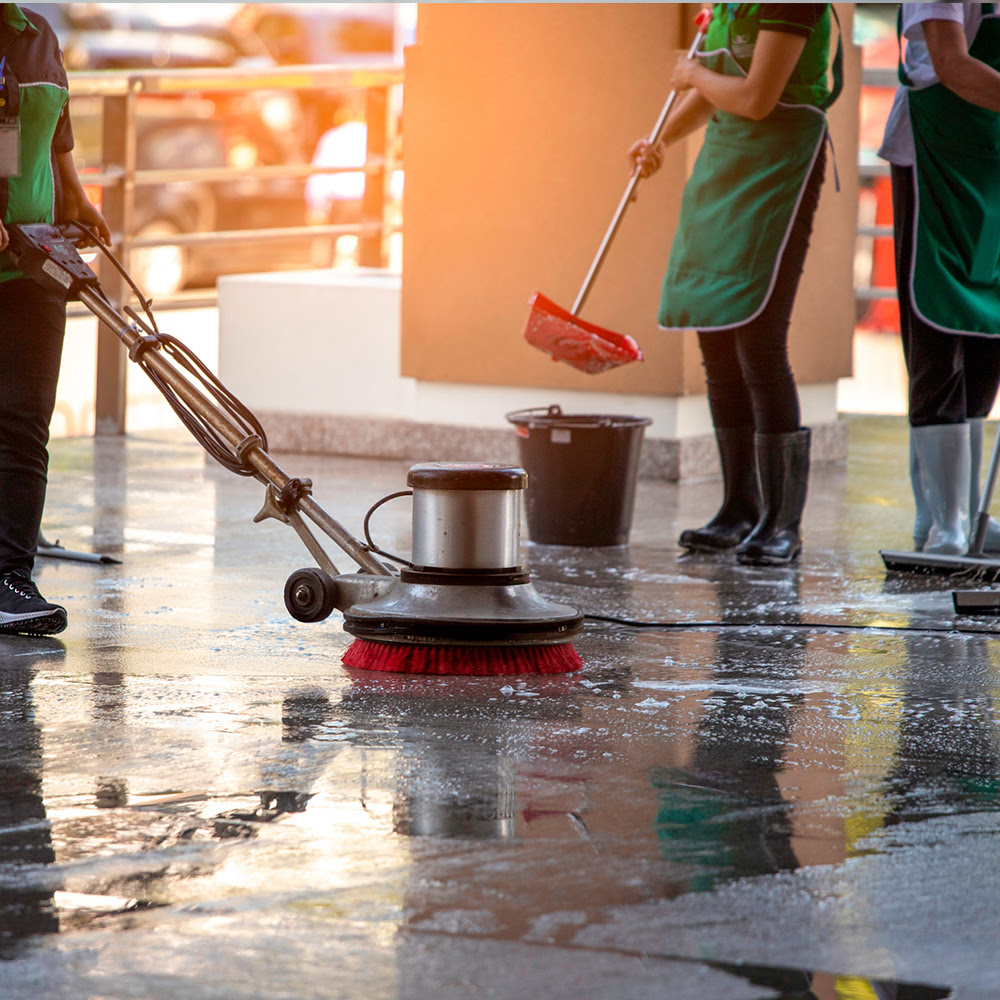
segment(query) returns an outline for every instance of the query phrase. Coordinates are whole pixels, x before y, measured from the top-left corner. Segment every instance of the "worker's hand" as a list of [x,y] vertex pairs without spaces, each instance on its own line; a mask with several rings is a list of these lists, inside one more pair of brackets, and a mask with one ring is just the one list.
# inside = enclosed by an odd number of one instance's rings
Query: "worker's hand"
[[681,57],[675,62],[671,80],[671,89],[680,92],[685,91],[694,86],[694,74],[702,68],[700,62],[696,59]]
[[0,222],[0,251],[3,251],[8,246],[9,238],[7,231],[2,222]]
[[[99,242],[108,247],[112,241],[109,226],[100,211],[85,197],[74,203],[68,198],[64,206],[63,219],[67,222],[75,221],[81,224],[94,238],[94,242]],[[81,247],[91,246],[95,243],[81,239],[79,243]]]
[[662,164],[663,156],[662,146],[653,144],[645,138],[637,141],[630,147],[628,154],[633,166],[633,174],[638,171],[642,178],[647,178],[659,170]]

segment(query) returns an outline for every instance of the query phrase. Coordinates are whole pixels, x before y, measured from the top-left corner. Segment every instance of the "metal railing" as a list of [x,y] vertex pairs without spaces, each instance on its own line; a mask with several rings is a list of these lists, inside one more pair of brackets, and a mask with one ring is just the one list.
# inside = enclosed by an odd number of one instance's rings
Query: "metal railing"
[[[86,183],[102,187],[102,209],[112,231],[115,253],[128,271],[133,251],[164,246],[225,248],[234,244],[352,235],[358,237],[358,264],[368,267],[386,266],[389,238],[399,226],[389,218],[389,184],[399,143],[393,97],[404,81],[401,65],[383,62],[341,67],[296,66],[267,69],[219,69],[70,73],[71,100],[99,99],[101,106],[101,163],[85,176]],[[302,179],[319,173],[356,172],[357,168],[318,168],[307,162],[240,168],[228,167],[169,169],[139,169],[137,165],[136,104],[141,97],[244,93],[256,90],[364,93],[367,130],[366,182],[360,222],[355,223],[227,230],[173,234],[164,238],[139,238],[133,233],[136,193],[140,188],[182,181],[208,183],[233,179]],[[101,325],[98,336],[95,406],[97,434],[121,434],[125,429],[127,360],[115,335]],[[126,304],[131,293],[116,271],[102,261],[100,272],[102,284],[115,304]],[[860,303],[896,298],[895,289],[855,280],[855,299]],[[196,294],[158,300],[157,308],[215,304],[214,288]],[[858,243],[892,237],[892,226],[871,225],[859,219],[857,226]],[[862,157],[857,166],[862,183],[889,173],[883,161]],[[865,69],[863,81],[866,86],[895,87],[895,70]]]
[[[102,210],[112,232],[114,252],[127,271],[135,251],[158,247],[221,248],[243,243],[357,236],[357,264],[370,268],[387,265],[390,236],[400,227],[390,216],[390,183],[399,146],[398,93],[403,81],[403,67],[386,61],[332,67],[290,66],[267,69],[203,69],[193,70],[74,72],[69,75],[72,116],[82,100],[100,103],[100,163],[91,164],[82,178],[89,185],[101,186]],[[314,174],[358,172],[358,167],[316,167],[308,161],[241,167],[234,166],[139,169],[136,126],[138,101],[156,97],[180,98],[186,95],[235,96],[263,91],[302,93],[321,92],[363,96],[367,141],[364,191],[359,222],[186,232],[141,239],[135,235],[136,197],[141,188],[178,182],[201,183],[306,179]],[[98,333],[95,409],[97,434],[125,433],[127,359],[115,334],[100,323]],[[125,305],[132,293],[116,270],[102,259],[98,276],[114,304]],[[188,296],[157,301],[158,308],[216,302],[214,289],[208,289],[195,300]]]
[[[862,188],[867,187],[869,182],[889,175],[890,169],[886,162],[875,157],[871,151],[862,150],[859,155],[858,174]],[[855,289],[855,299],[860,303],[869,303],[881,300],[895,300],[897,296],[895,288],[871,285],[870,280],[859,281],[856,274]],[[863,70],[862,82],[864,86],[891,89],[895,90],[898,83],[897,71],[892,69],[868,67]],[[874,240],[892,238],[893,230],[891,225],[883,225],[867,222],[859,218],[856,231],[859,248],[863,241],[873,248]]]

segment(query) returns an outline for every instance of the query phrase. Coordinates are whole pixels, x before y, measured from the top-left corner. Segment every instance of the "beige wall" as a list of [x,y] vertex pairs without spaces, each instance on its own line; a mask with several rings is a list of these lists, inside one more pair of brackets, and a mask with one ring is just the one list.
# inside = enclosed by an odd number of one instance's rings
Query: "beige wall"
[[[664,334],[655,327],[656,306],[683,185],[697,140],[672,150],[662,172],[642,184],[583,312],[584,318],[638,338],[647,361],[592,377],[551,361],[522,340],[530,296],[537,290],[570,308],[628,181],[627,147],[649,132],[668,91],[672,59],[689,40],[694,4],[421,4],[416,44],[407,50],[404,128],[406,179],[402,309],[402,374],[424,380],[676,396],[704,392],[694,335]],[[857,117],[860,57],[850,42],[852,4],[837,4],[846,41],[847,87],[831,118],[842,191],[834,195],[831,169],[819,210],[810,257],[793,320],[792,361],[801,382],[828,382],[850,373],[854,311],[852,270],[856,200]]]

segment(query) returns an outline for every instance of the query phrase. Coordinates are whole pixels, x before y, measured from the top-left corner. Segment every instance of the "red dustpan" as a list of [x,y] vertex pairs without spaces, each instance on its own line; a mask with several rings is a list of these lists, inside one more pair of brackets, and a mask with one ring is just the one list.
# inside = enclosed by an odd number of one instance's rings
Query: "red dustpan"
[[642,360],[642,354],[636,341],[632,338],[584,321],[556,304],[537,291],[531,299],[531,308],[524,334],[526,341],[553,357],[589,374],[597,374],[632,361]]
[[[627,363],[642,359],[642,352],[633,338],[581,320],[578,316],[633,196],[641,176],[637,169],[631,176],[624,194],[571,310],[563,309],[537,291],[531,299],[529,316],[524,332],[525,339],[558,361],[562,361],[588,374],[597,374]],[[677,91],[670,91],[649,139],[651,146],[658,144],[677,95]],[[693,58],[705,34],[711,15],[709,9],[701,9],[695,20],[698,31],[686,56]]]

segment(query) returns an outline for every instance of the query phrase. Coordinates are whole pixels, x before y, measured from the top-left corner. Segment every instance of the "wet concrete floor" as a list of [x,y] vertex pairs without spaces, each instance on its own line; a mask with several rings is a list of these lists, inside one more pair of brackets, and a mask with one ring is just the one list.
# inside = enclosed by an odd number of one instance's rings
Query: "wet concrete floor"
[[[287,525],[252,523],[263,489],[214,465],[183,435],[56,441],[45,534],[68,548],[120,558],[112,565],[42,558],[37,575],[43,592],[70,608],[70,628],[57,638],[0,637],[0,998],[73,1000],[542,997],[547,998],[1000,997],[1000,750],[998,618],[955,616],[951,592],[970,581],[886,574],[877,550],[907,547],[910,525],[905,426],[899,418],[851,418],[849,462],[813,470],[801,565],[785,569],[744,569],[728,558],[685,557],[674,542],[681,527],[702,523],[717,501],[719,483],[640,483],[631,545],[625,550],[522,546],[538,590],[591,616],[576,646],[586,664],[575,676],[504,678],[391,676],[344,669],[341,615],[310,626],[289,618],[281,595],[287,574],[313,561]],[[406,463],[275,455],[288,472],[313,478],[316,499],[358,537],[369,506],[405,485]],[[406,554],[410,508],[405,500],[380,508],[372,527],[383,548]]]

